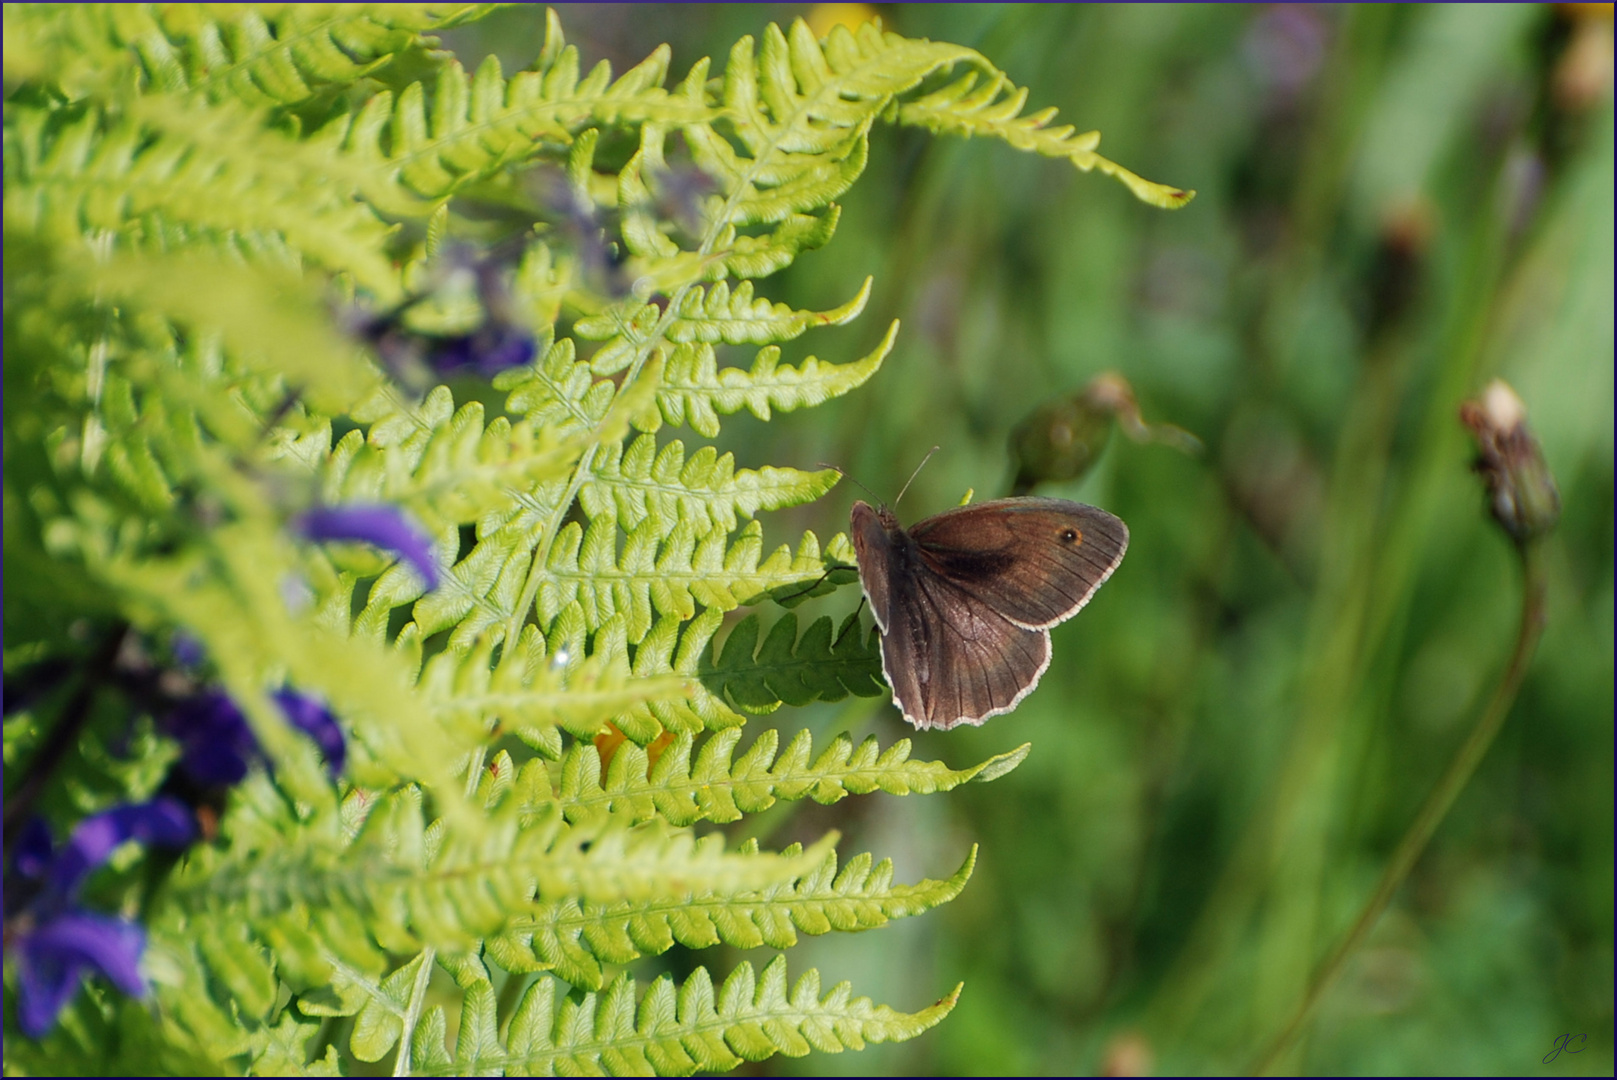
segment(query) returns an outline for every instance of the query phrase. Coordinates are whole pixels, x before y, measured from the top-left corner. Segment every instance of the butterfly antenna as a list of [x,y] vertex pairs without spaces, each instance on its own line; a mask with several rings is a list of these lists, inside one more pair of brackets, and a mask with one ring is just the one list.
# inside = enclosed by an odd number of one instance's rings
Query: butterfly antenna
[[938,450],[940,446],[934,445],[928,452],[907,481],[894,501],[895,508],[921,470],[930,459]]
[[817,467],[821,468],[830,469],[837,472],[839,476],[855,484],[879,503],[881,501],[879,496],[866,486],[848,474],[840,467],[824,462],[820,462]]

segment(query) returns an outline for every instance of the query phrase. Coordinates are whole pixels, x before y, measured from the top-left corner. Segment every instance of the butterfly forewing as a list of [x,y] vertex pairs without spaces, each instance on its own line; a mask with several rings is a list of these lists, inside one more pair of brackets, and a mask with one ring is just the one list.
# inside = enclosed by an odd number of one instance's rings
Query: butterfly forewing
[[928,568],[1018,625],[1032,629],[1048,628],[1075,614],[1120,563],[1128,544],[1128,529],[1120,519],[1099,509],[1063,500],[1018,497],[958,508],[922,521],[909,530]]
[[855,502],[850,519],[850,534],[854,545],[862,588],[871,606],[878,627],[885,633],[889,626],[890,582],[895,575],[895,569],[892,565],[895,547],[887,525],[882,520],[878,511],[863,502]]

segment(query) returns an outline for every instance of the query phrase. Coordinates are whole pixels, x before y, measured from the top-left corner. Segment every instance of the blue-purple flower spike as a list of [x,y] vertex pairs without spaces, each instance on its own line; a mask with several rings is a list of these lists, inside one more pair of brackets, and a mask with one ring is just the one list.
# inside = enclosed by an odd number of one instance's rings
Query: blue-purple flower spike
[[18,945],[18,1021],[24,1033],[35,1039],[47,1033],[78,990],[82,976],[91,969],[101,972],[121,991],[136,998],[144,995],[147,988],[138,968],[146,937],[144,929],[137,923],[81,911],[70,911],[46,922],[20,938]]
[[118,846],[130,840],[167,847],[184,847],[196,836],[196,825],[192,813],[175,798],[160,797],[149,802],[116,807],[88,817],[78,824],[51,868],[50,884],[61,898],[74,899],[85,877],[104,862]]
[[320,749],[333,776],[341,774],[346,758],[346,742],[333,714],[316,700],[288,688],[283,688],[272,695],[291,724],[311,737]]
[[180,768],[193,780],[205,786],[229,786],[241,781],[260,750],[244,716],[229,696],[220,691],[210,690],[183,701],[161,721],[160,728],[181,743]]
[[85,819],[75,828],[67,844],[53,856],[49,833],[41,821],[28,823],[6,868],[6,906],[8,947],[14,947],[18,966],[18,1021],[25,1034],[37,1038],[48,1032],[76,993],[84,974],[98,971],[126,995],[143,996],[147,989],[138,967],[147,936],[138,923],[85,911],[75,905],[82,882],[125,841],[138,840],[150,845],[184,847],[196,836],[196,822],[187,807],[172,798],[160,797],[149,802],[115,807]]
[[[182,744],[180,767],[190,779],[206,787],[229,786],[241,781],[262,750],[246,719],[234,701],[222,691],[209,690],[181,703],[162,721],[162,730]],[[316,700],[285,687],[272,695],[290,723],[316,741],[334,777],[342,771],[346,758],[346,742],[334,715]]]
[[431,364],[441,375],[469,369],[489,378],[502,371],[531,363],[537,352],[536,341],[531,333],[511,325],[492,323],[475,333],[438,342],[429,355]]
[[430,538],[397,507],[383,504],[315,508],[302,515],[297,525],[304,536],[315,541],[362,541],[393,551],[412,565],[425,580],[429,591],[437,587],[440,577],[437,565],[432,556]]

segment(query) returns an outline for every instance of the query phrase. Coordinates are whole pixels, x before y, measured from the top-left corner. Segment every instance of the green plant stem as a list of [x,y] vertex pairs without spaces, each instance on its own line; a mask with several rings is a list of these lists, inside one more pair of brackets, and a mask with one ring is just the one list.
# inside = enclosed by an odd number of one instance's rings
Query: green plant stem
[[1523,569],[1523,603],[1517,639],[1508,667],[1476,724],[1427,799],[1391,857],[1375,890],[1346,935],[1321,965],[1291,1019],[1258,1060],[1251,1075],[1265,1075],[1297,1037],[1324,993],[1332,986],[1349,956],[1361,945],[1411,871],[1436,830],[1486,754],[1502,726],[1517,695],[1544,626],[1546,585],[1536,545],[1529,544],[1519,547]]
[[410,997],[402,1022],[402,1030],[392,1076],[399,1077],[411,1075],[412,1063],[413,1036],[425,1007],[426,995],[436,964],[436,948],[428,947],[421,953],[422,963],[416,974]]

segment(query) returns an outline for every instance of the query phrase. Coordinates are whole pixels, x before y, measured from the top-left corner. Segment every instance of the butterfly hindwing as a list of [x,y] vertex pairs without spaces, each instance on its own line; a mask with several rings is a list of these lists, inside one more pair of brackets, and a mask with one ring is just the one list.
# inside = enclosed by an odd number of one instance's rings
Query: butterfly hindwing
[[1010,711],[1034,688],[1051,660],[1049,632],[1022,628],[996,612],[981,605],[956,584],[931,574],[917,575],[917,600],[929,631],[930,671],[948,674],[943,678],[934,678],[923,688],[926,725],[947,728],[957,723],[980,724],[989,717]]

